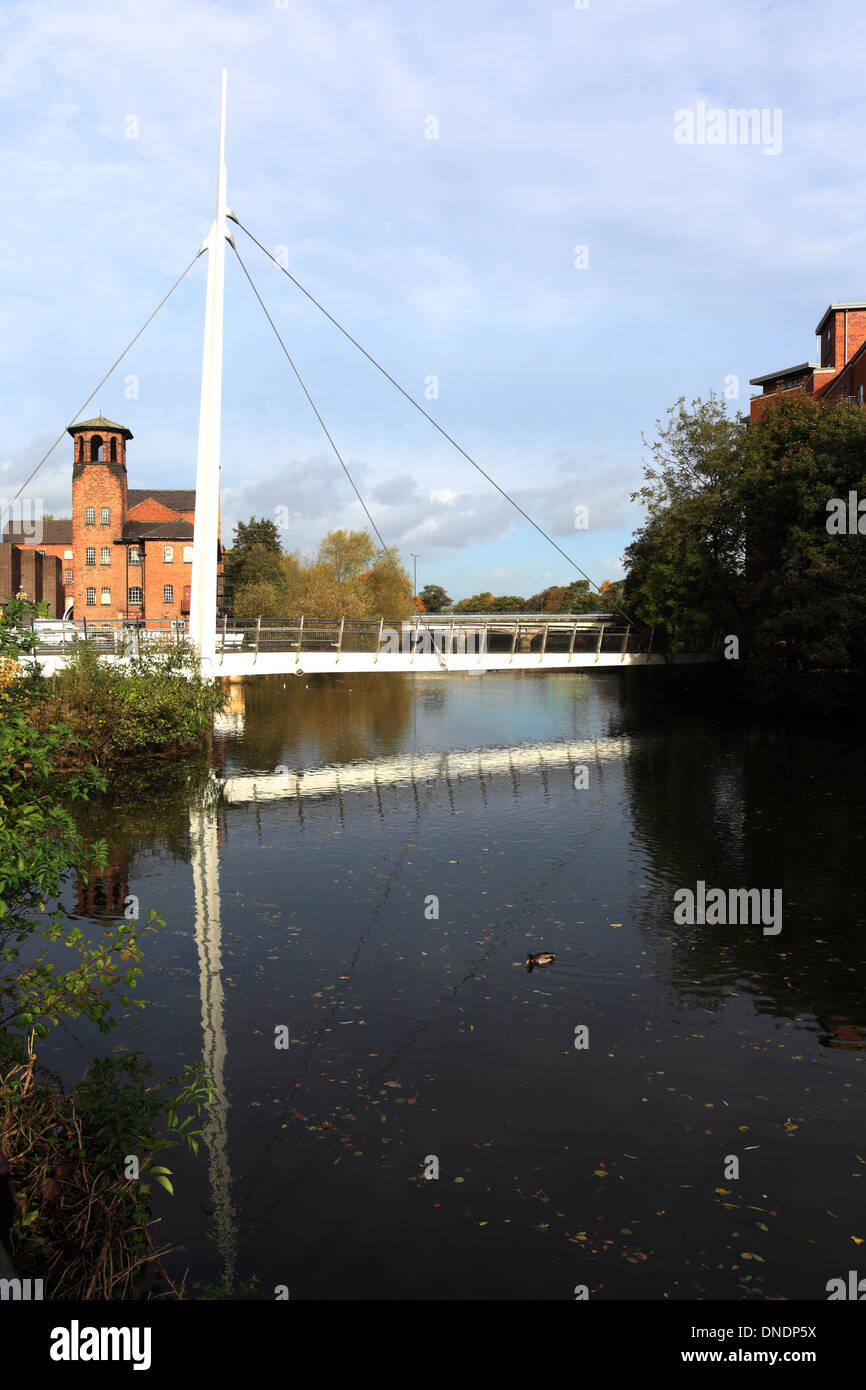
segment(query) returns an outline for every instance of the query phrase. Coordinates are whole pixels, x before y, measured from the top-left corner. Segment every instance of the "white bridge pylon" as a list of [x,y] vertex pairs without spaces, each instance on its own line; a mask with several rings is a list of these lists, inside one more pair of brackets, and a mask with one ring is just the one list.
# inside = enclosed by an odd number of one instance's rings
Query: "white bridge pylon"
[[199,652],[205,673],[213,660],[215,649],[217,606],[217,558],[219,539],[219,494],[221,459],[221,421],[226,240],[234,244],[227,227],[227,176],[225,156],[227,69],[222,69],[216,209],[214,222],[199,254],[207,250],[208,266],[196,478],[196,496],[189,624],[189,638]]

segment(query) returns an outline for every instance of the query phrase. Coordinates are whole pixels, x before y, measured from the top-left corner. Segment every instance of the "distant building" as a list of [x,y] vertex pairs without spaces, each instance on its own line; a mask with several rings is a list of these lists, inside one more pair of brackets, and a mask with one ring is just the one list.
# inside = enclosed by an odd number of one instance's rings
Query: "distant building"
[[[189,615],[195,510],[195,489],[129,489],[127,484],[126,443],[133,438],[130,430],[101,416],[68,427],[73,440],[72,518],[43,521],[41,541],[31,540],[22,524],[9,523],[3,537],[21,550],[36,550],[61,561],[64,607],[72,606],[75,619],[142,618],[153,621],[185,618]],[[222,548],[214,559],[219,573],[222,568]]]
[[7,542],[0,545],[0,604],[22,592],[30,599],[47,602],[50,616],[61,616],[63,611],[64,595],[60,560],[39,550]]
[[863,405],[866,392],[866,301],[830,303],[815,331],[818,341],[819,361],[810,361],[751,379],[750,384],[762,388],[761,394],[751,397],[750,414],[752,418],[758,417],[769,399],[785,391],[797,390],[826,399],[843,399]]

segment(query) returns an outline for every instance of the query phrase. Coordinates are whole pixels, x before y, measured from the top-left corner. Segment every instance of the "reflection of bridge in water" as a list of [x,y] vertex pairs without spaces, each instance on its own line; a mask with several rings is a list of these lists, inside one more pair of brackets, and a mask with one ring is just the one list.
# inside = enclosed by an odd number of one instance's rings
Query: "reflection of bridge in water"
[[224,802],[229,805],[332,796],[379,789],[402,784],[417,787],[434,783],[453,784],[464,781],[508,775],[513,778],[520,772],[545,775],[549,771],[568,769],[572,773],[604,760],[617,760],[629,755],[631,741],[625,736],[581,741],[548,742],[514,746],[487,747],[443,753],[417,752],[318,767],[295,772],[283,764],[270,773],[219,778]]
[[[219,798],[203,797],[204,807],[190,809],[189,817],[195,902],[195,934],[198,954],[203,1058],[214,1087],[202,1135],[208,1152],[213,1238],[220,1257],[222,1285],[231,1293],[235,1286],[239,1240],[238,1214],[229,1159],[229,1055],[224,1003],[220,871],[220,820],[233,810],[294,802],[301,817],[305,800],[332,801],[340,820],[344,821],[344,795],[373,792],[382,816],[386,809],[381,793],[402,788],[415,797],[433,785],[445,785],[450,797],[457,788],[479,790],[483,798],[494,779],[509,778],[516,793],[520,774],[537,778],[546,792],[548,774],[568,775],[571,781],[579,770],[621,760],[631,752],[632,740],[625,736],[580,740],[546,741],[514,746],[488,746],[442,753],[417,752],[331,764],[295,771],[282,764],[269,774],[212,776]],[[242,695],[234,711],[219,717],[223,732],[236,732],[243,725]],[[444,998],[461,987],[450,983]],[[430,1025],[427,1019],[410,1039]],[[402,806],[395,800],[394,810],[400,814]]]

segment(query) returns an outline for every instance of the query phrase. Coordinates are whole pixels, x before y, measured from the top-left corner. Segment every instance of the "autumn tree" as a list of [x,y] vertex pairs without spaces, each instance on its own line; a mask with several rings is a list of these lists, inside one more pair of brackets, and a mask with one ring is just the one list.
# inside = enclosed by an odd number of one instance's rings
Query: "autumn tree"
[[367,531],[354,531],[339,529],[328,533],[320,543],[317,557],[319,563],[330,567],[337,582],[344,583],[355,579],[370,567],[376,555],[376,546]]

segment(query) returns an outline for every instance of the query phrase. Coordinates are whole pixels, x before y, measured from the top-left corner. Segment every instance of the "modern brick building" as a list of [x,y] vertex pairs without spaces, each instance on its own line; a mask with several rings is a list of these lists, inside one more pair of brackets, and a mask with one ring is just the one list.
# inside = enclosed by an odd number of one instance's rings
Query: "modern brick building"
[[[3,536],[21,550],[38,550],[61,559],[65,607],[72,605],[75,619],[138,618],[155,621],[186,618],[189,613],[195,506],[195,489],[130,489],[127,484],[126,445],[133,437],[130,430],[101,416],[68,427],[73,440],[72,518],[43,521],[41,542],[30,540],[12,523]],[[222,550],[214,562],[221,570]]]
[[762,393],[751,398],[750,415],[754,418],[760,414],[769,399],[784,391],[797,390],[826,399],[845,399],[863,405],[866,394],[866,301],[831,303],[816,328],[819,359],[751,379],[750,384],[761,387]]

